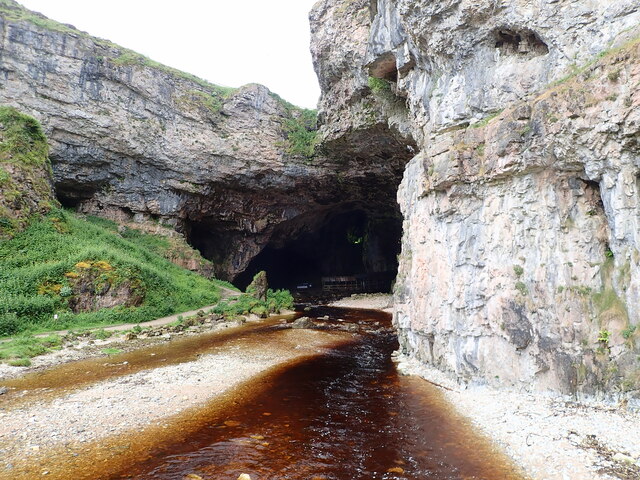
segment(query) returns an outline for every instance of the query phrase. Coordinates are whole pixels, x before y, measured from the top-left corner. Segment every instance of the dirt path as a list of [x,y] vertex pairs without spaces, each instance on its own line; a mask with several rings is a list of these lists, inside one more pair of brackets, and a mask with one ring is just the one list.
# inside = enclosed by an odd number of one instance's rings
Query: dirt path
[[[175,314],[146,322],[139,323],[131,323],[109,326],[99,329],[103,329],[108,332],[117,332],[130,330],[139,325],[141,328],[163,326],[177,321],[180,317],[187,318],[196,315],[201,311],[208,312],[217,305],[210,305],[189,311]],[[221,291],[221,300],[232,298],[241,295],[241,292],[235,291],[225,287],[218,287]],[[35,335],[35,337],[42,338],[53,334],[63,336],[68,334],[72,330],[62,330],[60,331],[49,332]],[[10,339],[5,339],[1,341],[6,341]]]

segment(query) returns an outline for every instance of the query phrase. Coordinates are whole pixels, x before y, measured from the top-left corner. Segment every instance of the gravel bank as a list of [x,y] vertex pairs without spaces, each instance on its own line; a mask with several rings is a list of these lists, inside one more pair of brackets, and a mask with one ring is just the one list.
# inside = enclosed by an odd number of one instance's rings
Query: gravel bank
[[47,470],[47,478],[55,478],[55,465],[46,465],[49,452],[57,448],[86,444],[101,439],[143,429],[148,426],[162,424],[194,407],[211,401],[237,386],[274,368],[299,359],[321,353],[352,337],[348,334],[307,330],[287,330],[271,331],[256,338],[249,335],[233,341],[213,354],[201,356],[197,361],[148,370],[102,382],[48,402],[37,402],[9,411],[0,411],[0,478],[29,478],[24,466],[37,465],[38,475]]
[[355,294],[330,303],[329,306],[347,308],[370,309],[381,310],[390,313],[393,311],[393,296],[390,294]]
[[640,413],[626,410],[624,405],[615,406],[599,403],[578,403],[567,397],[553,397],[491,389],[487,387],[461,387],[439,371],[402,356],[397,356],[398,368],[402,373],[417,375],[442,387],[446,397],[462,415],[466,416],[483,432],[492,439],[536,480],[596,480],[613,479],[640,480]]

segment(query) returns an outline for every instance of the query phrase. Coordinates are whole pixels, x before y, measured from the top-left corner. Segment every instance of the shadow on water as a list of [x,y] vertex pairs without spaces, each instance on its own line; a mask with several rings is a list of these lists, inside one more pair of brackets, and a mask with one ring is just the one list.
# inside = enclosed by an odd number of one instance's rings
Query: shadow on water
[[224,414],[202,415],[206,420],[188,433],[177,432],[176,440],[161,446],[136,465],[123,467],[119,473],[103,477],[114,479],[182,479],[191,473],[206,479],[236,479],[240,473],[249,473],[253,480],[282,479],[300,480],[341,479],[457,479],[513,480],[522,478],[514,467],[483,438],[474,433],[467,423],[452,411],[436,388],[419,379],[398,375],[389,357],[397,346],[395,336],[389,328],[390,317],[381,312],[323,308],[308,313],[316,317],[329,316],[325,323],[332,326],[344,323],[359,324],[361,333],[354,341],[335,349],[331,353],[291,366],[270,377],[259,393],[225,407]]

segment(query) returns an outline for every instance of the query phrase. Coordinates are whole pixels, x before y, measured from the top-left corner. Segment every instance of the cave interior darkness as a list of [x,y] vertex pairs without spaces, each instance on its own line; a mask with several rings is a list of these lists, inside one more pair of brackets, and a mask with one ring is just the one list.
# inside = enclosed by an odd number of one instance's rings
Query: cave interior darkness
[[286,225],[274,234],[269,244],[251,261],[246,269],[233,280],[234,285],[244,290],[258,271],[266,270],[270,287],[275,289],[286,288],[294,291],[301,283],[311,283],[315,289],[320,288],[322,277],[363,275],[374,279],[379,286],[376,291],[390,291],[398,266],[397,257],[400,252],[400,242],[402,230],[402,222],[399,214],[381,217],[370,214],[363,209],[355,209],[350,211],[327,213],[319,223],[290,231]]

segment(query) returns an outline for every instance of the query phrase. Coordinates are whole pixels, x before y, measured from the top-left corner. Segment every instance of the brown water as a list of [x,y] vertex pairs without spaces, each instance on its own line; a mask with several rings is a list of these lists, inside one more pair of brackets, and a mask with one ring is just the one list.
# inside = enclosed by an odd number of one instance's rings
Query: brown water
[[[437,389],[421,380],[397,375],[389,354],[398,347],[394,334],[388,330],[389,316],[381,312],[334,309],[320,309],[310,313],[318,316],[330,314],[332,323],[359,323],[363,328],[353,341],[323,356],[289,367],[270,377],[257,394],[229,403],[221,414],[218,405],[212,405],[211,414],[200,414],[196,428],[190,427],[187,435],[176,426],[175,440],[157,446],[135,464],[122,465],[119,472],[105,472],[92,478],[127,479],[183,479],[190,474],[196,474],[206,480],[236,479],[242,473],[250,474],[253,480],[442,479],[514,480],[522,478],[513,466],[484,439],[473,432],[465,421],[452,412]],[[374,327],[375,321],[384,328]]]

